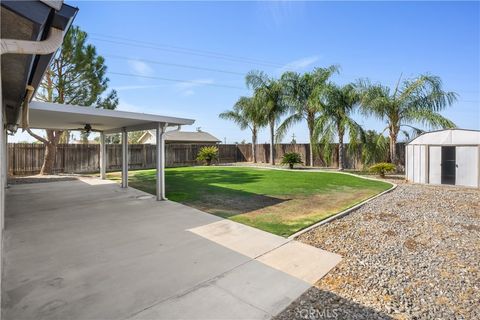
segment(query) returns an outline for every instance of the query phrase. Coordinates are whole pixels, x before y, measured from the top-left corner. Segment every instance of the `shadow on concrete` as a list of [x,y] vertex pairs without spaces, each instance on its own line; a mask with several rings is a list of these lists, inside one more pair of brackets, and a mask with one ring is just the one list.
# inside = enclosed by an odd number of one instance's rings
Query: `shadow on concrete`
[[355,320],[394,319],[386,314],[352,301],[339,296],[331,292],[312,287],[289,306],[274,318],[274,320],[314,319],[319,320]]

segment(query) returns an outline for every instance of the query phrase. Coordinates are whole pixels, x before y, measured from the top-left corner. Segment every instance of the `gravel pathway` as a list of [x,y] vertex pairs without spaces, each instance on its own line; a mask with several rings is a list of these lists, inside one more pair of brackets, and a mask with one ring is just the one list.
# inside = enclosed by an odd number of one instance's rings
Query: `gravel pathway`
[[480,190],[454,187],[400,184],[395,190],[374,200],[347,216],[301,235],[298,240],[342,255],[344,259],[336,268],[279,315],[275,319],[480,319]]

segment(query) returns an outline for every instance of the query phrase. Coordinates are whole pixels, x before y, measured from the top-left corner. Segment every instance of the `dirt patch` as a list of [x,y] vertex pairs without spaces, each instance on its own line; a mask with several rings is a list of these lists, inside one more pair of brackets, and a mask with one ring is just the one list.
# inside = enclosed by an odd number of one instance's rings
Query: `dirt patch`
[[68,176],[48,175],[44,176],[40,175],[37,175],[33,176],[9,176],[7,182],[11,185],[21,184],[42,183],[56,182],[63,181],[70,181],[77,180],[77,178],[73,176]]
[[377,220],[384,221],[384,222],[388,222],[398,220],[399,216],[398,215],[386,212],[383,212],[375,216]]
[[335,213],[375,194],[375,192],[368,190],[346,190],[306,196],[292,195],[277,197],[262,195],[249,194],[248,197],[242,196],[215,194],[207,194],[202,196],[202,200],[191,202],[186,204],[207,212],[227,217],[238,215],[242,215],[251,219],[267,220],[275,217],[276,221],[290,222]]
[[384,231],[383,233],[388,236],[392,237],[397,235],[397,233],[395,231],[391,230],[386,230],[388,231]]
[[421,244],[413,239],[409,238],[404,242],[404,247],[411,251],[416,251],[421,245]]
[[459,225],[464,229],[469,231],[473,231],[480,232],[480,226],[476,225],[469,225],[461,224],[463,225]]
[[371,196],[375,193],[368,190],[355,191],[351,189],[349,192],[332,192],[325,194],[319,194],[307,196],[293,196],[287,201],[281,202],[270,207],[266,207],[246,213],[251,217],[258,217],[267,214],[277,214],[281,216],[283,220],[291,220],[304,219],[310,216],[334,213],[341,211],[342,209]]

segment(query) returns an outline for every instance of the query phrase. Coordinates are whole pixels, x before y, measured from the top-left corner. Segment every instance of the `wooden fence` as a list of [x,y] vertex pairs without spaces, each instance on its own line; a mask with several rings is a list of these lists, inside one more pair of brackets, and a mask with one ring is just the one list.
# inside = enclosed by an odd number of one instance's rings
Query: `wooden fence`
[[[54,173],[87,173],[99,171],[99,144],[65,144],[58,146],[54,168]],[[43,160],[45,150],[43,144],[10,143],[8,149],[9,175],[30,175],[39,173]],[[204,145],[198,144],[166,144],[166,167],[189,166],[197,164],[196,158],[199,151]],[[147,144],[134,144],[129,146],[129,169],[146,169],[155,168],[155,154],[156,146]],[[249,162],[253,161],[251,144],[236,145],[232,144],[219,144],[219,163]],[[309,151],[308,144],[278,144],[275,150],[277,163],[279,163],[286,152],[299,152],[306,165],[309,165]],[[116,171],[121,170],[122,148],[120,144],[108,144],[107,149],[107,171]],[[269,144],[256,145],[257,161],[263,163],[269,163]],[[362,168],[360,150],[354,154],[348,154],[345,160],[347,168]],[[335,168],[338,163],[338,146],[335,145],[332,160],[328,165]],[[399,159],[404,159],[404,145],[399,143],[397,148]],[[327,164],[321,156],[317,154],[315,165],[326,166]]]
[[[279,144],[275,146],[275,163],[280,163],[285,153],[292,152],[296,152],[300,154],[305,165],[310,166],[310,151],[309,144]],[[338,167],[338,144],[332,144],[333,149],[330,161],[326,160],[320,151],[314,154],[314,165],[321,167]],[[361,153],[361,146],[354,153],[347,152],[348,144],[345,144],[345,167],[352,169],[359,169],[363,168]],[[270,144],[259,144],[256,146],[257,162],[262,163],[269,163],[270,151]],[[246,160],[237,160],[237,162],[247,161],[249,162],[253,161],[251,144],[244,144],[242,145],[237,145],[238,152],[243,156],[240,157]],[[400,170],[403,170],[405,155],[405,143],[397,143],[397,157],[400,163]],[[321,145],[319,149],[321,150]]]

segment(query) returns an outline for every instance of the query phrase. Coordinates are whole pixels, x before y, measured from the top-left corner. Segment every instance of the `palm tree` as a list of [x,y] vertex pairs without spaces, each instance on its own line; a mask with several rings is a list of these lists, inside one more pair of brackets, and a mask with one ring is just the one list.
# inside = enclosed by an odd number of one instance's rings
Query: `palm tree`
[[287,106],[284,99],[284,90],[281,82],[275,79],[270,77],[262,71],[250,71],[246,77],[246,81],[247,87],[254,90],[254,94],[256,99],[263,104],[263,113],[269,125],[271,138],[270,145],[270,164],[275,165],[275,150],[274,146],[275,142],[275,126],[282,115],[286,113],[287,109]]
[[360,101],[360,96],[357,92],[353,84],[348,84],[341,87],[330,83],[323,98],[321,113],[315,122],[314,137],[317,141],[320,136],[320,141],[327,149],[333,141],[336,135],[338,139],[338,170],[344,170],[344,137],[348,132],[349,138],[349,146],[354,148],[359,139],[363,139],[363,130],[359,124],[353,120],[352,115]]
[[315,120],[318,116],[320,111],[320,97],[328,86],[327,81],[333,74],[338,72],[339,66],[332,65],[326,68],[316,68],[313,72],[301,74],[294,72],[286,72],[280,77],[285,89],[285,95],[291,110],[292,114],[284,120],[278,128],[276,133],[277,137],[277,142],[281,140],[291,126],[301,121],[305,120],[307,124],[309,135],[310,166],[314,167],[314,132]]
[[384,135],[373,130],[367,130],[364,135],[365,139],[362,142],[361,154],[362,162],[366,167],[373,164],[381,162],[386,162],[388,157],[389,151],[389,139]]
[[408,127],[417,132],[423,131],[411,124],[419,124],[433,128],[450,128],[455,127],[455,123],[444,117],[438,112],[451,105],[457,100],[457,94],[454,92],[447,92],[442,89],[442,82],[439,77],[430,75],[420,75],[419,77],[401,82],[401,76],[393,91],[389,87],[381,85],[373,85],[367,80],[360,80],[357,85],[362,93],[362,101],[361,101],[363,112],[368,115],[373,115],[387,123],[387,126],[384,131],[388,130],[390,139],[389,151],[390,161],[397,165],[396,146],[399,133],[402,127]]
[[242,130],[250,129],[252,136],[252,152],[253,162],[256,163],[257,161],[256,150],[257,138],[258,130],[266,125],[266,119],[261,105],[258,100],[253,97],[241,97],[235,104],[232,110],[223,112],[219,116],[220,118],[234,121],[235,123],[239,125]]

